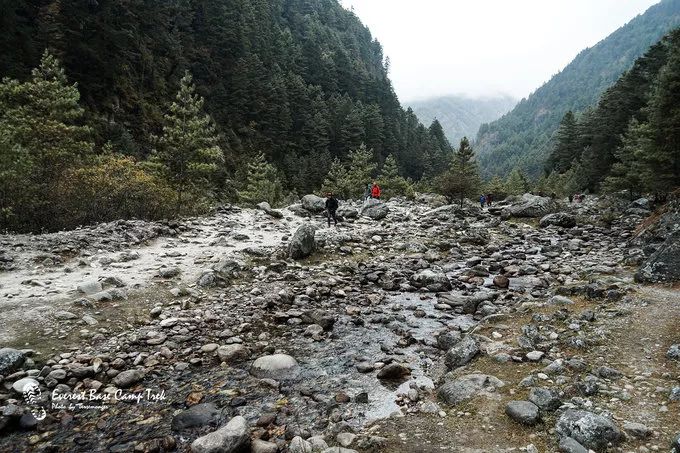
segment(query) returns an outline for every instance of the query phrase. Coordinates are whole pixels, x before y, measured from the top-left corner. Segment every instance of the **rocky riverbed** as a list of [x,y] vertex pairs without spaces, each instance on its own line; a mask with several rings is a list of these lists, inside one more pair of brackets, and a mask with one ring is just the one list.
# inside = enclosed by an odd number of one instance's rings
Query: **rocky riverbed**
[[281,210],[222,207],[209,216],[173,222],[120,221],[51,235],[0,235],[0,451],[127,452],[191,451],[196,452],[369,452],[495,452],[680,451],[680,293],[671,283],[678,280],[678,202],[674,201],[657,211],[646,201],[588,198],[578,205],[529,195],[483,210],[474,205],[450,206],[435,195],[421,195],[416,201],[398,200],[374,204],[344,203],[339,226],[327,229],[320,199],[307,195],[301,203]]

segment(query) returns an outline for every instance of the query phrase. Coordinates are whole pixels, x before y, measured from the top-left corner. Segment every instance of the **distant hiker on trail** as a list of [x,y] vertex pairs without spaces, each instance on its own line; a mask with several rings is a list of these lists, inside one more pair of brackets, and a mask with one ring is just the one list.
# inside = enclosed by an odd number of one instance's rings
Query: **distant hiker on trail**
[[483,195],[481,195],[480,198],[480,204],[482,209],[484,208],[486,201],[486,197]]
[[374,181],[371,190],[371,197],[377,199],[379,199],[381,195],[381,190],[379,186]]
[[572,194],[569,194],[568,198],[570,205],[573,201],[573,197],[574,198]]
[[337,226],[337,221],[336,212],[338,208],[339,204],[337,199],[333,195],[333,194],[329,192],[326,199],[325,203],[325,207],[327,211],[328,226],[330,229],[331,221],[332,217],[335,226]]
[[488,207],[491,207],[492,203],[492,196],[491,194],[487,194],[486,197],[486,203]]
[[368,184],[367,184],[364,191],[364,195],[363,199],[366,200],[370,198],[371,198],[372,187],[370,183]]

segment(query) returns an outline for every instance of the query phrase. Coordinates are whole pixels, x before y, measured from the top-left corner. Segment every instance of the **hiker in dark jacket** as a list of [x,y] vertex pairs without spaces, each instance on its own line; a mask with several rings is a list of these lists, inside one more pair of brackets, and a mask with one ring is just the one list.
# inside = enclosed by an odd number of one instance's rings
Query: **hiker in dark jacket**
[[334,197],[332,193],[328,192],[325,203],[325,207],[327,211],[328,226],[330,229],[331,217],[333,220],[336,227],[337,225],[336,212],[338,208],[339,204],[338,200]]

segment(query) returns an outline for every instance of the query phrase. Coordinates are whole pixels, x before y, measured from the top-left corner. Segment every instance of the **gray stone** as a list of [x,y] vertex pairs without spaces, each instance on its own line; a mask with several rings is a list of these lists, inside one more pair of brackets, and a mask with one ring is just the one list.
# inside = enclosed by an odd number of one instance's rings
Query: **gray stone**
[[541,218],[539,223],[541,227],[546,227],[551,225],[556,226],[567,228],[572,228],[576,226],[576,219],[572,215],[561,212],[549,214]]
[[199,427],[209,425],[218,422],[221,414],[221,412],[214,403],[204,403],[195,405],[186,410],[183,411],[173,417],[171,424],[173,430],[178,431],[194,427]]
[[574,439],[570,437],[565,437],[560,440],[559,445],[559,451],[562,453],[589,453],[588,449],[584,447]]
[[616,446],[625,440],[625,436],[612,420],[603,416],[582,410],[566,410],[559,418],[556,424],[556,432],[561,437],[571,437],[583,446],[599,452],[606,450],[609,443]]
[[223,427],[211,433],[196,439],[191,445],[191,451],[194,453],[234,453],[246,451],[250,444],[250,431],[246,420],[243,416],[238,416],[233,418]]
[[12,388],[15,392],[20,393],[24,392],[28,386],[34,386],[36,387],[40,385],[37,380],[29,377],[25,377],[16,381],[12,384]]
[[531,402],[527,401],[511,401],[506,405],[505,412],[508,416],[518,423],[526,425],[534,425],[539,421],[540,417],[538,406]]
[[370,198],[366,200],[363,205],[361,211],[361,215],[370,218],[374,220],[380,220],[386,217],[389,213],[389,209],[384,203],[379,200]]
[[438,393],[439,397],[447,403],[451,405],[455,405],[470,399],[479,394],[486,392],[492,392],[504,386],[504,383],[497,378],[493,376],[481,374],[469,374],[446,382],[439,388]]
[[665,241],[641,266],[635,275],[635,280],[639,282],[671,282],[680,281],[680,229],[667,237]]
[[504,209],[501,214],[502,218],[517,217],[542,217],[556,210],[557,206],[556,202],[550,198],[533,195],[528,193],[523,195],[518,202]]
[[9,348],[0,348],[0,375],[7,375],[22,365],[25,361],[25,357],[23,353],[15,349]]
[[672,360],[680,361],[680,344],[673,344],[669,349],[666,354],[667,358],[671,359]]
[[358,210],[350,206],[343,204],[341,204],[336,212],[338,216],[342,217],[344,219],[353,219],[357,218],[359,214]]
[[312,448],[312,452],[316,453],[318,452],[322,452],[327,449],[329,448],[325,440],[322,436],[312,436],[314,437],[310,437],[307,441],[311,444]]
[[479,347],[476,340],[470,336],[466,336],[457,344],[448,350],[445,359],[446,366],[450,369],[454,369],[465,365],[471,361],[480,351]]
[[678,433],[673,439],[671,445],[671,453],[680,453],[680,433]]
[[558,295],[554,295],[556,296],[551,297],[548,303],[551,305],[573,305],[574,301],[566,297]]
[[451,283],[446,275],[442,272],[436,272],[430,269],[426,269],[413,274],[410,278],[410,282],[415,286],[419,288],[427,288],[429,291],[438,292],[448,291],[452,289]]
[[231,344],[220,346],[218,347],[216,352],[220,360],[228,364],[236,363],[247,360],[249,357],[249,352],[247,348],[241,344]]
[[395,363],[391,363],[380,369],[377,375],[378,379],[399,379],[411,374],[411,370],[407,367],[403,365]]
[[316,250],[315,233],[316,230],[314,226],[309,223],[303,223],[296,231],[290,241],[289,246],[289,256],[294,259],[302,259],[312,254]]
[[312,445],[308,442],[303,439],[299,436],[295,436],[291,441],[288,447],[288,453],[313,453]]
[[460,331],[453,330],[451,331],[447,331],[441,334],[437,338],[437,344],[440,349],[447,351],[457,344],[462,340],[462,335]]
[[255,377],[267,379],[282,380],[293,379],[297,377],[300,371],[297,361],[291,356],[284,354],[275,354],[258,358],[251,366],[250,373]]
[[653,432],[650,428],[645,425],[640,423],[630,422],[624,422],[622,426],[624,431],[630,435],[636,438],[643,439],[648,438],[652,436]]
[[120,388],[127,388],[132,386],[142,380],[145,374],[140,370],[134,370],[129,370],[123,371],[117,375],[112,379],[112,384]]
[[325,199],[312,194],[309,194],[302,197],[301,201],[302,207],[306,210],[311,212],[318,213],[325,211]]
[[266,441],[259,439],[253,439],[251,446],[251,453],[277,453],[279,450],[278,445],[275,443]]
[[528,399],[542,410],[545,411],[553,411],[557,409],[561,406],[561,400],[555,391],[540,387],[535,387],[530,390]]
[[103,289],[102,285],[99,281],[95,280],[91,280],[82,283],[77,286],[77,290],[82,293],[86,295],[92,295],[102,291]]

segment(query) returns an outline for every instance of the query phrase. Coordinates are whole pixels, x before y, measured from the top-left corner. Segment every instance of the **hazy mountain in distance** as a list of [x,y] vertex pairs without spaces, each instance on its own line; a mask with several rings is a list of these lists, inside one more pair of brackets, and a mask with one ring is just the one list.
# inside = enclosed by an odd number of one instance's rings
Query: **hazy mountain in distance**
[[505,95],[478,97],[470,97],[462,95],[448,95],[404,103],[411,108],[423,124],[429,126],[435,118],[439,120],[449,141],[455,146],[460,139],[465,136],[471,139],[475,137],[481,124],[493,121],[510,111],[516,104],[517,100],[509,96]]
[[595,104],[602,93],[633,65],[634,61],[643,54],[666,33],[680,25],[680,0],[663,0],[618,29],[595,45],[580,52],[571,63],[528,97],[522,100],[508,113],[497,120],[480,126],[475,149],[483,176],[488,177],[495,175],[506,176],[516,167],[533,177],[537,177],[543,172],[550,149],[551,139],[566,112],[570,110],[578,113]]

